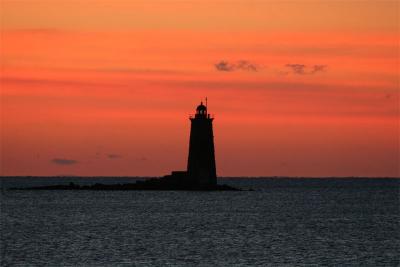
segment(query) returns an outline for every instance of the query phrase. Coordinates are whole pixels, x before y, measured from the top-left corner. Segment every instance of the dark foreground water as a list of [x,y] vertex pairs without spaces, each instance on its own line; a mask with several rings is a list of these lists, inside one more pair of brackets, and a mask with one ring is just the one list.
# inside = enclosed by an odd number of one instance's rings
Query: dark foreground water
[[[398,266],[400,249],[399,223],[400,219],[399,192],[400,179],[328,179],[265,179],[251,180],[235,179],[224,181],[230,184],[257,189],[253,192],[175,192],[139,191],[8,191],[7,186],[58,183],[62,180],[3,179],[1,201],[1,266],[212,266],[307,266],[312,265],[353,266]],[[74,178],[77,183],[92,183],[96,180]],[[72,180],[65,178],[62,182],[66,183]]]

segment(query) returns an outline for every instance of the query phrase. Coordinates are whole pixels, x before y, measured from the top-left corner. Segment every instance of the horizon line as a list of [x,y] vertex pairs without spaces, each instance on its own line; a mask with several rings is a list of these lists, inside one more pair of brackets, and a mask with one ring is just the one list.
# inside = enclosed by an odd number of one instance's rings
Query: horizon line
[[[235,179],[239,178],[244,179],[242,178],[249,179],[261,179],[265,178],[272,179],[327,179],[400,179],[400,176],[397,177],[393,176],[221,176],[216,179]],[[95,176],[97,175],[91,176],[69,175],[26,175],[8,176],[0,175],[0,179],[3,178],[141,178],[145,179],[158,178],[164,177],[162,176]]]

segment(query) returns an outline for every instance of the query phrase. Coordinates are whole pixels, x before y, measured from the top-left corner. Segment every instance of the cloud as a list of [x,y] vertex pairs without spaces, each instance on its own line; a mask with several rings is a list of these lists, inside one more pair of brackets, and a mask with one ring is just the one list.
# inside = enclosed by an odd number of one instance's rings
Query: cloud
[[240,60],[236,65],[236,68],[239,69],[247,71],[251,71],[256,72],[258,71],[260,67],[257,65],[253,63],[244,60]]
[[[310,66],[302,64],[286,64],[285,67],[289,68],[293,74],[303,75],[310,74],[314,74],[319,72],[323,72],[326,70],[327,66],[325,65],[314,65]],[[284,73],[283,71],[283,74],[287,74],[289,73]]]
[[312,74],[318,72],[324,72],[326,70],[327,66],[325,65],[315,65],[311,68],[313,68],[311,72]]
[[70,165],[77,164],[78,162],[78,161],[70,159],[59,158],[55,158],[51,160],[52,163],[62,165]]
[[117,159],[123,157],[121,155],[115,154],[109,154],[106,156],[110,159]]
[[301,74],[301,75],[305,74],[305,70],[304,70],[306,66],[302,64],[286,64],[285,66],[289,68],[291,68],[292,72],[296,74]]
[[229,72],[234,70],[234,65],[229,64],[227,61],[220,61],[219,63],[215,64],[216,69],[219,71],[224,71]]
[[241,60],[233,63],[229,63],[228,61],[222,60],[215,64],[214,63],[215,68],[219,71],[231,72],[233,71],[240,70],[244,71],[255,72],[259,71],[260,67],[259,65],[250,62],[245,60]]

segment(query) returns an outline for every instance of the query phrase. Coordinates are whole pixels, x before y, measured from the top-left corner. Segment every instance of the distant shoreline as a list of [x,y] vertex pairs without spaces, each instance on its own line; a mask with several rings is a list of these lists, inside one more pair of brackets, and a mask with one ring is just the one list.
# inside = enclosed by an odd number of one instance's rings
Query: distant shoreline
[[[226,176],[222,177],[217,178],[222,180],[227,179],[400,179],[400,177],[388,177],[382,176],[378,177],[368,176],[338,176],[340,177],[330,176],[319,177],[307,176]],[[96,179],[100,178],[109,179],[138,179],[142,180],[153,179],[158,179],[162,176],[79,176],[69,175],[67,176],[0,176],[0,179],[5,178],[43,178],[47,179],[58,178],[89,179],[93,178]]]
[[150,186],[142,185],[137,183],[125,184],[101,184],[97,183],[93,185],[83,185],[83,186],[72,183],[68,185],[59,185],[45,186],[29,187],[9,188],[9,190],[62,190],[97,191],[243,191],[243,190],[226,185],[218,185],[214,187],[205,187],[203,188],[191,187],[155,186]]
[[122,177],[86,176],[4,176],[0,178],[0,187],[4,190],[12,189],[31,190],[165,190],[208,191],[217,191],[240,190],[244,191],[251,190],[270,190],[273,188],[347,188],[372,187],[393,186],[400,189],[400,178],[394,177],[327,177],[323,178],[309,177],[219,177],[216,184],[208,188],[202,186],[192,184],[184,179],[179,180],[148,177],[130,177],[126,176]]

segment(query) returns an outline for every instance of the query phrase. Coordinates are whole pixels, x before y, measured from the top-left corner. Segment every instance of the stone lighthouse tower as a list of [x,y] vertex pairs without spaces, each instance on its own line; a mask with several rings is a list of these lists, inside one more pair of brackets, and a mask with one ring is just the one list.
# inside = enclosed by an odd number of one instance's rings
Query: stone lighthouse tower
[[198,186],[216,186],[217,182],[215,158],[213,134],[213,129],[212,125],[213,119],[207,111],[207,107],[202,103],[197,107],[195,115],[190,117],[191,123],[189,150],[187,172],[188,177],[192,183]]

